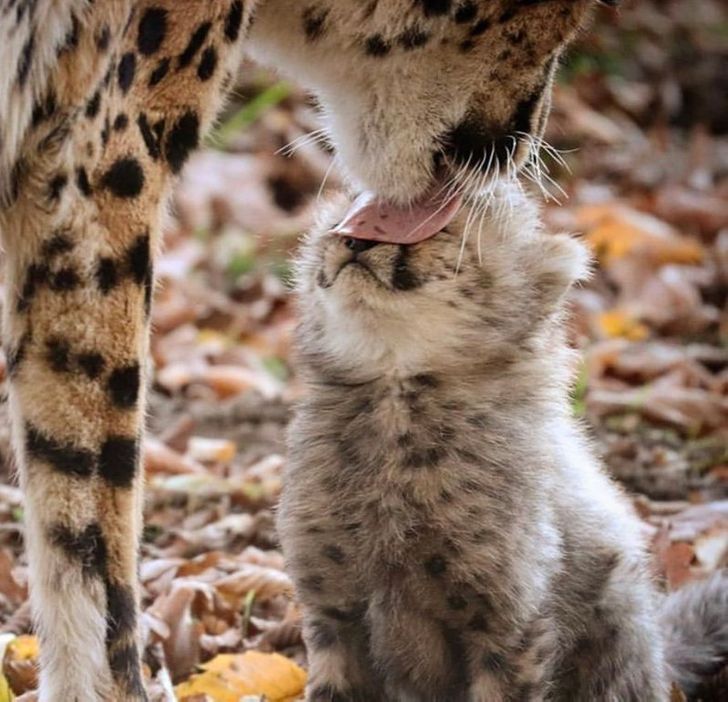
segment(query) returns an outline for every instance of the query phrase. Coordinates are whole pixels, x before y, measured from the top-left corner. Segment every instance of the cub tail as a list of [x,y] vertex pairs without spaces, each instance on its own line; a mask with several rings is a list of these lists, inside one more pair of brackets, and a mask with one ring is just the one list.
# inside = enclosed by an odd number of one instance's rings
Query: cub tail
[[666,658],[669,669],[670,679],[678,683],[688,697],[702,696],[701,690],[711,677],[719,673],[728,662],[728,569],[722,569],[703,581],[689,585],[669,595],[666,599],[661,612],[661,621],[666,640]]

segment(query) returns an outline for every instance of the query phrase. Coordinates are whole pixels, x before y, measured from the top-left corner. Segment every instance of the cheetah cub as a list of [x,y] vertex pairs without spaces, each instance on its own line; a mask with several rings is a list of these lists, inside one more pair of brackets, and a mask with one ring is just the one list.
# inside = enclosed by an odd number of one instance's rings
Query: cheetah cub
[[[278,520],[281,541],[302,605],[311,674],[306,698],[312,702],[498,702],[507,700],[622,701],[648,702],[667,699],[668,681],[677,674],[666,656],[667,631],[676,615],[661,623],[660,598],[649,580],[639,526],[626,500],[602,472],[571,415],[567,394],[575,357],[564,342],[564,295],[588,268],[588,253],[575,239],[543,234],[535,206],[504,185],[498,199],[510,205],[460,245],[469,212],[463,211],[437,237],[406,247],[348,238],[330,231],[346,211],[346,201],[333,205],[303,247],[298,266],[299,364],[308,389],[289,433],[290,460]],[[720,592],[726,605],[724,579],[683,602],[680,618]],[[701,616],[718,619],[721,602],[701,609]]]

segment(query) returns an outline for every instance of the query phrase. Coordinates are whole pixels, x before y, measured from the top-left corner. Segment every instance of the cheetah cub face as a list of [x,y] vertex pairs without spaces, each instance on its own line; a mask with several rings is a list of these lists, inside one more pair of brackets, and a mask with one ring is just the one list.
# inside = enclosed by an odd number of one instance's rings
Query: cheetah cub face
[[539,229],[537,208],[515,188],[504,185],[495,201],[507,203],[496,212],[487,211],[479,223],[473,227],[474,212],[466,207],[435,237],[413,245],[394,245],[344,237],[334,230],[349,203],[343,199],[331,205],[305,243],[298,260],[297,283],[301,322],[301,365],[325,377],[365,381],[393,371],[412,373],[422,369],[446,371],[513,357],[519,349],[539,350],[557,328],[563,296],[572,284],[586,274],[589,257],[583,245],[566,235],[546,235]]

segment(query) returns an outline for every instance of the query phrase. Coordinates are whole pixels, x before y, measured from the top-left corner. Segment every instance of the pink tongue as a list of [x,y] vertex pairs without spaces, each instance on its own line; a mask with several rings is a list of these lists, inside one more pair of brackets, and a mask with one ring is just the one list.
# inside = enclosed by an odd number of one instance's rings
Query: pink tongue
[[357,197],[340,223],[332,231],[342,236],[394,244],[413,244],[426,240],[439,232],[454,218],[461,204],[459,196],[444,196],[441,186],[437,186],[437,190],[409,206],[401,207],[379,200],[371,193],[366,192]]

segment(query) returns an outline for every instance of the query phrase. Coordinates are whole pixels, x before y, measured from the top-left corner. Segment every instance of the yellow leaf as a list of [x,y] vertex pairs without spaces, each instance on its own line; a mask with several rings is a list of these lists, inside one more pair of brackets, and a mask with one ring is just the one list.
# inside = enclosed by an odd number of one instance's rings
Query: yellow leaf
[[22,694],[37,687],[37,661],[39,653],[39,643],[37,637],[25,635],[14,638],[6,647],[2,663],[2,672],[13,691],[17,694]]
[[281,655],[250,651],[243,654],[220,654],[202,667],[203,672],[176,687],[176,692],[180,702],[195,695],[206,694],[215,702],[237,702],[244,695],[265,695],[267,702],[292,702],[302,694],[306,680],[306,673],[297,665]]
[[649,331],[646,326],[622,310],[612,310],[600,314],[597,318],[597,323],[600,333],[604,336],[608,338],[622,337],[632,341],[640,341],[646,339],[649,335]]
[[661,265],[670,263],[683,264],[697,264],[704,258],[704,250],[698,241],[681,235],[668,225],[652,216],[615,203],[609,204],[584,206],[577,212],[577,220],[580,226],[586,230],[586,239],[597,255],[604,263],[608,264],[632,254],[649,255],[653,261]]
[[36,660],[39,655],[39,643],[37,637],[29,635],[23,635],[17,637],[9,643],[6,650],[11,657],[15,660]]
[[15,697],[11,689],[7,680],[4,675],[0,673],[0,702],[13,702]]

